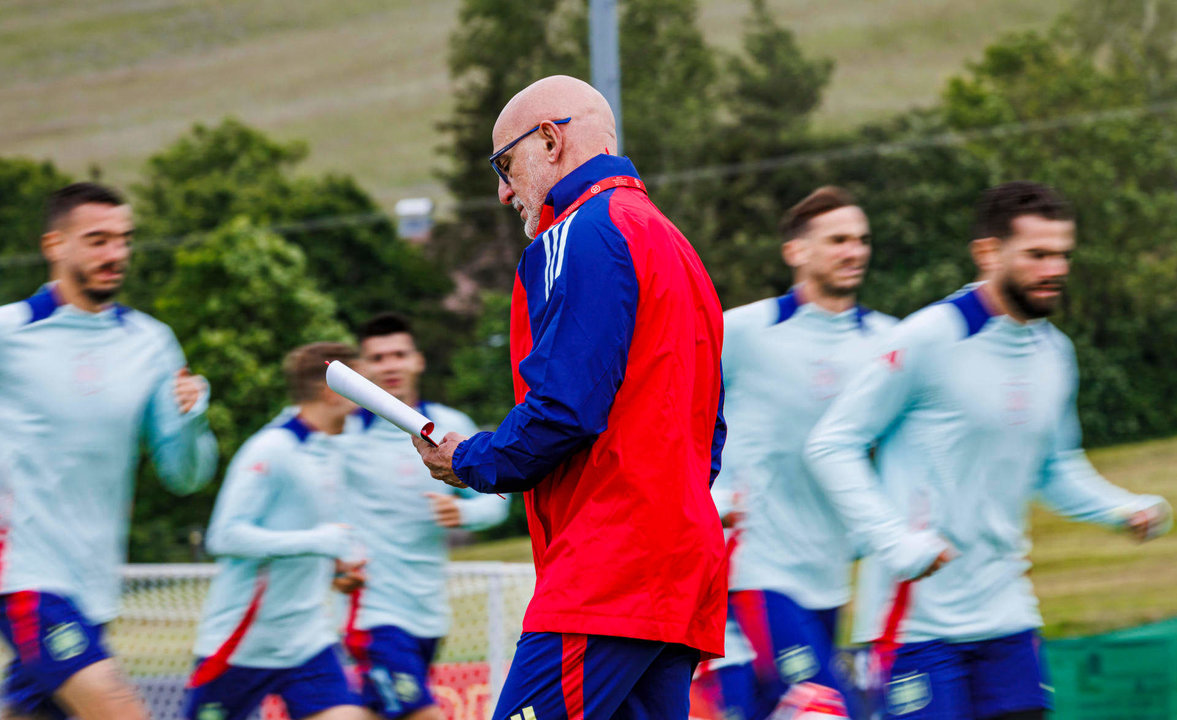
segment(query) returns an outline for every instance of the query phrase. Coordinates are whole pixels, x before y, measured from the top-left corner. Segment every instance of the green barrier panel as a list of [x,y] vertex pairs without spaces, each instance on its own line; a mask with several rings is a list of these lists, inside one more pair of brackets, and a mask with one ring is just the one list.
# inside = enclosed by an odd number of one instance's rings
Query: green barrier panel
[[1055,691],[1055,711],[1052,715],[1053,720],[1177,720],[1177,618],[1169,621],[1091,637],[1056,640],[1047,644],[1047,663]]

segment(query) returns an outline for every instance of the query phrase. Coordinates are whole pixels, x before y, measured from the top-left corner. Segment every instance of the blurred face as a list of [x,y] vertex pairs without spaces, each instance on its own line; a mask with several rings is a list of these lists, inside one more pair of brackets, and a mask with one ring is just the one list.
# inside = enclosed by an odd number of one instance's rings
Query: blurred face
[[368,338],[361,343],[361,355],[364,366],[364,374],[375,383],[393,395],[404,401],[417,399],[419,378],[425,369],[425,358],[417,349],[411,335],[407,333],[396,333]]
[[996,251],[997,263],[995,278],[996,286],[1002,293],[1012,314],[1019,315],[1023,319],[1034,319],[1048,316],[1055,310],[1065,287],[1069,273],[1071,256],[1075,246],[1074,223],[1068,220],[1050,220],[1039,216],[1027,215],[1013,219],[1011,237],[1000,241]]
[[[316,401],[330,408],[333,411],[333,415],[344,417],[354,411],[358,406],[350,400],[337,393],[333,390],[324,382],[318,391]],[[355,361],[345,361],[349,366],[355,365]]]
[[819,293],[829,296],[855,295],[863,281],[871,252],[871,240],[868,220],[864,212],[856,206],[847,206],[817,216],[810,220],[801,236],[789,241],[789,245],[796,244],[792,251],[787,248],[786,261],[798,270],[800,279],[815,286]]
[[126,205],[116,206],[92,203],[78,206],[63,220],[58,228],[46,234],[43,239],[43,251],[52,268],[55,278],[72,284],[92,302],[102,304],[113,298],[121,288],[129,264],[133,226],[130,208]]
[[[555,164],[547,161],[547,140],[545,129],[529,134],[496,160],[496,164],[507,180],[499,177],[498,196],[501,203],[511,206],[520,215],[526,236],[532,239],[536,237],[543,204],[549,192],[558,180],[558,170]],[[496,148],[504,146],[515,137],[506,131],[495,129]]]

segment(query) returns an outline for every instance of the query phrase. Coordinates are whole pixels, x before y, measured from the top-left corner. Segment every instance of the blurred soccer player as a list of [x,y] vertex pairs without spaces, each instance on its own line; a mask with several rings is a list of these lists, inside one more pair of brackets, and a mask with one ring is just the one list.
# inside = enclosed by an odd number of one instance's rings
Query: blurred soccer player
[[876,356],[880,333],[894,325],[894,319],[856,304],[871,252],[870,223],[851,195],[838,187],[821,187],[789,210],[782,220],[784,261],[793,269],[796,283],[788,293],[725,312],[724,367],[725,413],[730,429],[723,470],[713,490],[722,516],[732,511],[726,498],[737,492],[744,500],[732,561],[728,610],[757,655],[752,663],[722,666],[717,671],[725,717],[755,720],[768,716],[791,685],[807,681],[842,691],[831,665],[838,608],[849,600],[849,574],[854,550],[842,524],[804,463],[803,450],[808,434],[850,375]]
[[638,717],[686,720],[691,673],[701,655],[722,654],[726,581],[722,528],[709,493],[724,438],[720,368],[723,318],[713,285],[690,243],[650,202],[631,162],[616,155],[615,121],[606,100],[587,83],[558,75],[541,80],[516,95],[501,112],[493,131],[499,199],[519,211],[527,236],[534,239],[519,263],[513,298],[511,350],[517,403],[496,431],[467,438],[448,433],[438,450],[414,441],[436,478],[483,492],[524,492],[537,576],[536,591],[525,616],[521,638],[494,716],[495,720]]
[[[1104,481],[1083,454],[1075,404],[1078,377],[1072,344],[1044,318],[1054,310],[1064,290],[1075,243],[1071,208],[1052,189],[1035,183],[1013,182],[990,189],[979,200],[973,254],[981,280],[899,323],[877,360],[854,378],[815,428],[807,447],[808,461],[847,524],[874,552],[862,565],[855,623],[856,640],[878,639],[898,582],[939,570],[913,586],[892,674],[885,688],[888,715],[903,718],[1041,719],[1051,700],[1036,629],[1043,624],[1028,576],[1027,504],[1036,497],[1061,515],[1129,530],[1141,541],[1164,531],[1169,523],[1169,505],[1160,497],[1135,495]],[[867,451],[877,441],[876,473]]]
[[[509,502],[501,497],[441,486],[431,477],[405,433],[366,410],[360,410],[347,434],[347,518],[366,554],[365,587],[354,594],[346,642],[364,677],[363,689],[365,705],[385,718],[444,719],[425,682],[439,640],[447,633],[450,623],[445,573],[447,528],[481,529],[505,520]],[[472,436],[478,428],[465,414],[443,405],[421,400],[419,385],[426,363],[406,320],[392,313],[374,317],[357,331],[365,374],[374,382],[445,429]]]
[[207,536],[207,547],[221,566],[206,598],[195,647],[197,666],[190,680],[184,715],[191,720],[237,720],[246,718],[268,694],[280,695],[292,719],[340,720],[364,718],[359,697],[350,691],[337,652],[336,633],[326,602],[334,572],[346,573],[356,568],[343,560],[350,555],[351,536],[342,519],[344,456],[339,436],[354,405],[329,389],[324,379],[326,361],[353,362],[357,356],[353,348],[339,343],[315,343],[295,349],[285,358],[284,371],[297,414],[285,414],[249,439],[233,459],[217,499]]
[[130,258],[133,226],[130,208],[117,193],[97,185],[79,182],[50,195],[42,251],[50,266],[50,282],[27,300],[0,307],[0,553],[0,630],[15,653],[5,687],[6,716],[61,716],[66,711],[84,720],[145,718],[145,708],[103,644],[102,627],[116,617],[121,586],[119,567],[125,560],[129,512],[141,443],[145,441],[161,478],[172,492],[187,494],[205,485],[215,470],[217,449],[206,422],[207,383],[187,371],[181,348],[167,325],[112,301],[121,288]]

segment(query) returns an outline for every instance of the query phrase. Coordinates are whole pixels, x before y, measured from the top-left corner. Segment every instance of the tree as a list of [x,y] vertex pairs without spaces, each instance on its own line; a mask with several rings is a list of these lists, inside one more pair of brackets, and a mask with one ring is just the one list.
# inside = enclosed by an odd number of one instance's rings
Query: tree
[[[487,289],[509,291],[523,240],[517,215],[495,203],[495,177],[488,164],[491,130],[500,110],[513,95],[542,76],[564,74],[589,79],[588,30],[583,1],[464,0],[460,12],[460,23],[450,42],[450,69],[457,86],[455,111],[441,127],[451,139],[447,149],[452,164],[443,177],[459,205],[457,222],[440,227],[434,244],[436,256],[451,259],[454,267]],[[645,175],[694,166],[706,151],[708,138],[712,138],[720,110],[716,94],[717,67],[714,54],[706,45],[695,21],[697,9],[695,0],[627,0],[620,4],[620,49],[622,64],[622,102],[626,152]]]
[[469,344],[455,353],[452,360],[453,373],[446,385],[446,395],[481,425],[496,425],[515,404],[511,372],[509,347],[510,331],[510,296],[503,293],[487,292],[482,299],[482,311]]
[[[285,394],[281,360],[289,350],[306,343],[325,340],[346,341],[350,335],[337,319],[335,302],[315,285],[302,249],[278,235],[261,229],[246,218],[237,218],[175,253],[171,278],[159,291],[153,305],[155,317],[170,325],[183,345],[191,369],[209,379],[212,391],[208,417],[219,443],[222,469],[247,437],[257,431],[283,407]],[[212,486],[180,504],[151,476],[140,482],[134,510],[131,553],[136,562],[175,559],[181,554],[186,528],[203,525],[208,519],[217,490]]]
[[1177,5],[1170,0],[1080,0],[1057,22],[1056,33],[1065,43],[1088,57],[1103,58],[1104,66],[1109,74],[1141,87],[1148,96],[1158,99],[1172,99],[1177,92]]
[[44,230],[44,215],[47,198],[54,191],[70,183],[71,179],[48,161],[40,163],[20,158],[0,158],[0,305],[31,295],[46,278],[45,265],[40,259],[39,239]]
[[[398,238],[391,221],[351,177],[328,174],[320,177],[297,176],[293,173],[308,153],[302,142],[281,143],[231,118],[214,127],[196,125],[191,132],[148,160],[145,180],[134,187],[144,237],[173,240],[211,231],[232,217],[247,217],[256,224],[269,226],[303,249],[308,261],[308,270],[335,298],[340,318],[353,324],[376,312],[390,309],[435,320],[442,317],[438,304],[452,286],[448,278],[415,247]],[[169,270],[167,253],[158,253],[142,264],[146,291],[162,283]]]

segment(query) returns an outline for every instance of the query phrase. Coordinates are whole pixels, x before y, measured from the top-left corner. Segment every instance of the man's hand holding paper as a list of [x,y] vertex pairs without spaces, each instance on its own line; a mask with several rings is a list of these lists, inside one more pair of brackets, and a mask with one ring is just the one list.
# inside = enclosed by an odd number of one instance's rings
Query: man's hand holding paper
[[423,461],[430,471],[433,477],[453,487],[462,488],[468,487],[455,474],[452,466],[454,452],[458,445],[467,438],[454,432],[450,432],[445,435],[440,444],[435,446],[428,441],[415,436],[411,439],[415,447],[421,455]]

